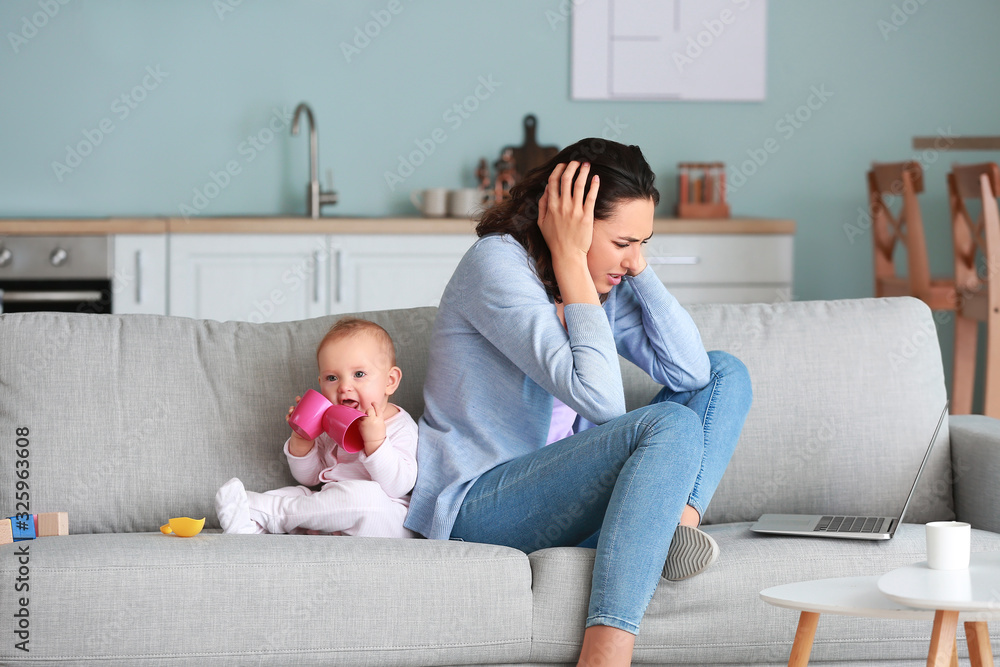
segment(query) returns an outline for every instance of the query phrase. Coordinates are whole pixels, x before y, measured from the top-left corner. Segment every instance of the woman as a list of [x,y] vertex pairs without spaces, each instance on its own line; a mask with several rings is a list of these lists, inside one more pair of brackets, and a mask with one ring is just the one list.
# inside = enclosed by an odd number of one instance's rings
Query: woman
[[[698,525],[730,459],[751,402],[750,380],[742,362],[723,352],[706,353],[694,322],[646,264],[640,248],[652,235],[654,208],[659,198],[653,174],[638,147],[587,138],[567,148],[511,189],[511,198],[485,211],[476,230],[480,238],[464,257],[444,292],[436,319],[424,391],[426,409],[419,423],[418,476],[405,526],[426,536],[507,545],[528,552],[551,546],[597,546],[589,610],[579,664],[587,665],[599,656],[610,664],[628,664],[641,618],[661,576],[676,580],[697,574],[714,561],[718,546]],[[618,354],[636,364],[664,387],[649,406],[626,413]]]

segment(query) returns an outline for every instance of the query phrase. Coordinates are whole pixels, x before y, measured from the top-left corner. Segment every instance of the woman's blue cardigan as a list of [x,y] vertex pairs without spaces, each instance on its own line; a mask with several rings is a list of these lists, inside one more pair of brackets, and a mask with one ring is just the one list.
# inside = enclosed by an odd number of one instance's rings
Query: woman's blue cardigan
[[566,304],[564,329],[524,247],[508,235],[491,235],[479,239],[465,255],[445,289],[435,321],[424,388],[425,410],[419,421],[418,473],[405,526],[432,539],[448,539],[464,496],[481,474],[500,464],[545,447],[554,395],[580,415],[579,429],[606,422],[625,413],[625,400],[618,355],[630,360],[659,383],[681,392],[701,388],[709,381],[709,360],[695,323],[649,267],[613,288],[603,306],[588,304]]

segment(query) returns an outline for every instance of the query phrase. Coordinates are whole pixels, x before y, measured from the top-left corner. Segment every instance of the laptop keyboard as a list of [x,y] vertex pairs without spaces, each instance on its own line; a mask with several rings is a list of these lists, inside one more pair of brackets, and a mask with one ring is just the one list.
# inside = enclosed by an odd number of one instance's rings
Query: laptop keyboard
[[874,533],[881,525],[882,521],[882,517],[865,517],[843,516],[823,516],[812,532],[867,533]]

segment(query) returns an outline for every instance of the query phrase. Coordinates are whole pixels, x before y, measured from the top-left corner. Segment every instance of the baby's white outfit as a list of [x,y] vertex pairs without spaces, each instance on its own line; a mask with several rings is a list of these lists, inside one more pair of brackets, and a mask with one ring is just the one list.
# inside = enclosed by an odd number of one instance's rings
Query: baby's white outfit
[[[416,454],[418,428],[411,416],[397,405],[399,412],[385,421],[387,438],[370,457],[363,452],[348,453],[325,433],[318,436],[311,451],[303,457],[291,456],[287,440],[284,449],[292,475],[302,485],[281,488],[261,493],[247,492],[250,519],[268,533],[298,533],[315,532],[357,536],[386,537],[415,537],[415,533],[403,527],[409,503],[409,494],[415,484],[417,467]],[[307,487],[324,484],[318,492]]]

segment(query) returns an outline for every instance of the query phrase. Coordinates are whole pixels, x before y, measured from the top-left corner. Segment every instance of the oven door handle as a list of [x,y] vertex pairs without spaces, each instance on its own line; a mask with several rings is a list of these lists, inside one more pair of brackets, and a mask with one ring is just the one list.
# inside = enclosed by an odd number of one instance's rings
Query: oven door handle
[[100,290],[58,291],[32,291],[10,290],[0,290],[0,303],[37,302],[101,301],[102,296]]

